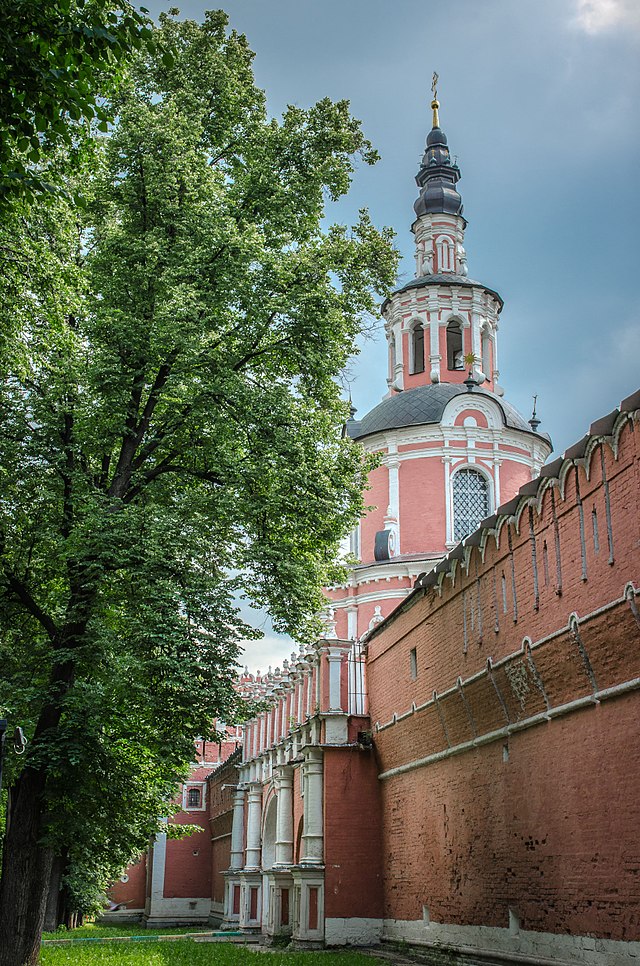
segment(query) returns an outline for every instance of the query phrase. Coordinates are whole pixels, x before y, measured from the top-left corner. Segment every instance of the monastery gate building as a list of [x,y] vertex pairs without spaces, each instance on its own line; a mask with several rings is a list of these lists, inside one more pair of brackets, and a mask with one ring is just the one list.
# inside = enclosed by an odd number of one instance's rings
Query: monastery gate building
[[389,353],[388,394],[370,413],[345,425],[349,435],[382,459],[371,475],[370,510],[353,535],[351,548],[359,560],[345,585],[328,590],[331,606],[325,637],[273,672],[241,683],[268,701],[268,710],[244,725],[241,745],[220,768],[197,773],[183,793],[203,814],[185,819],[210,824],[197,843],[155,841],[135,892],[120,883],[113,896],[150,923],[201,921],[312,946],[404,940],[432,951],[491,955],[516,963],[633,964],[640,956],[640,824],[638,706],[640,682],[640,522],[638,516],[640,391],[593,425],[583,439],[550,465],[551,443],[534,416],[527,422],[504,398],[499,383],[497,340],[502,300],[496,291],[468,277],[458,167],[452,163],[434,100],[434,119],[417,180],[420,191],[415,207],[416,276],[383,305]]

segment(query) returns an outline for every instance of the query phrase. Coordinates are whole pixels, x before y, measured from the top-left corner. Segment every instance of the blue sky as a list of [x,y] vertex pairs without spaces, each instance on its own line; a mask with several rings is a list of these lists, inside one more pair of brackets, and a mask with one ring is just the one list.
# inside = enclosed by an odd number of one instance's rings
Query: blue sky
[[[583,435],[592,420],[610,411],[640,384],[640,278],[638,237],[640,208],[640,3],[636,0],[413,0],[226,0],[232,26],[245,33],[254,52],[256,81],[267,93],[269,110],[277,116],[289,102],[305,107],[325,96],[347,98],[383,159],[374,168],[358,167],[350,195],[335,208],[335,220],[348,222],[360,206],[368,206],[375,222],[396,229],[404,281],[413,276],[412,204],[418,194],[414,180],[430,123],[430,84],[433,70],[440,74],[441,123],[463,174],[459,185],[469,226],[466,237],[469,275],[498,290],[505,300],[500,332],[500,371],[506,397],[528,416],[535,392],[543,429],[552,435],[558,454]],[[381,328],[352,365],[351,391],[360,416],[378,403],[386,389],[386,352]],[[210,3],[178,2],[182,16],[199,20]],[[276,641],[273,653],[259,644],[264,663],[278,663]],[[153,16],[170,4],[148,3]]]

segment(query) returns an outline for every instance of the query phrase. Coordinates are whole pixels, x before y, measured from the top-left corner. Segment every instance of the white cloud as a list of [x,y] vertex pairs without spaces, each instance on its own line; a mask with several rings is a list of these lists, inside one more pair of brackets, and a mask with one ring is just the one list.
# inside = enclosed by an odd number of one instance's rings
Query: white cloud
[[252,673],[260,672],[266,673],[269,668],[282,667],[282,663],[285,658],[289,659],[293,651],[297,651],[299,647],[289,638],[284,635],[267,634],[262,639],[255,641],[246,641],[244,645],[244,651],[239,658],[239,663],[247,666]]
[[589,34],[594,35],[618,28],[623,28],[640,31],[640,3],[636,0],[576,0],[575,24]]

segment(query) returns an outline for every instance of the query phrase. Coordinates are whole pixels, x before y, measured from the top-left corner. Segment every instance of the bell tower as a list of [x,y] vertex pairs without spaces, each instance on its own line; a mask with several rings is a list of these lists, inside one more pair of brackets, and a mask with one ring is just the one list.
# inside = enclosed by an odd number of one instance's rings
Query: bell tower
[[[500,296],[491,289],[469,279],[464,241],[467,223],[463,215],[463,202],[457,186],[461,176],[457,163],[452,161],[446,136],[440,126],[437,87],[438,74],[434,74],[432,88],[434,95],[432,102],[433,122],[416,180],[420,193],[414,205],[416,218],[412,226],[415,242],[415,279],[401,290],[428,288],[428,292],[407,327],[391,299],[383,308],[389,345],[389,369],[387,381],[391,394],[431,382],[464,383],[470,373],[477,384],[501,394],[498,384],[497,349],[498,316],[503,306]],[[443,292],[433,291],[438,284],[447,287]],[[471,299],[467,298],[467,289],[472,289]]]
[[437,78],[434,73],[431,128],[416,179],[419,195],[414,205],[415,277],[391,294],[381,308],[389,352],[386,397],[360,420],[350,417],[345,431],[368,451],[380,454],[380,465],[370,472],[367,502],[373,506],[360,522],[351,545],[360,560],[351,570],[347,584],[327,591],[334,610],[330,636],[355,640],[392,611],[410,591],[418,575],[429,570],[537,475],[552,449],[548,436],[538,431],[539,419],[528,421],[506,400],[499,384],[497,337],[503,300],[494,289],[469,277],[464,246],[465,219],[458,184],[461,172],[449,152],[447,138],[440,126]]

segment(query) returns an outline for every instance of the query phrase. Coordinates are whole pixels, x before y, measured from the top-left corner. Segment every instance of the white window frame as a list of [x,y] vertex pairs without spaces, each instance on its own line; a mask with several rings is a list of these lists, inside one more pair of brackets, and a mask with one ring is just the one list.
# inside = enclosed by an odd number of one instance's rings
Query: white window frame
[[447,496],[450,508],[449,521],[450,531],[447,535],[448,538],[447,543],[453,546],[461,541],[455,537],[455,516],[454,493],[454,483],[456,475],[463,470],[472,470],[484,478],[488,485],[488,511],[486,516],[490,516],[495,506],[494,489],[494,480],[489,470],[481,464],[465,462],[457,465],[451,471]]
[[[206,811],[207,806],[206,799],[206,782],[190,781],[183,785],[182,798],[182,811],[187,812],[199,812]],[[193,788],[198,788],[200,791],[200,805],[196,806],[188,806],[188,791]]]

